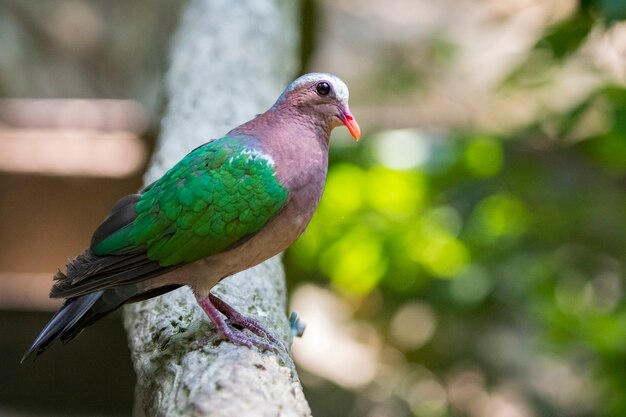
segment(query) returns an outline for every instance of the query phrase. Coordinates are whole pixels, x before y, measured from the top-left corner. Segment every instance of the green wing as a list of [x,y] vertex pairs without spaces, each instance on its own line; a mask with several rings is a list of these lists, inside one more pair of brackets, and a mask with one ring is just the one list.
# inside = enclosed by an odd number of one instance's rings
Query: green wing
[[190,262],[221,252],[258,231],[274,217],[285,204],[289,192],[277,181],[272,160],[251,137],[235,136],[213,141],[196,149],[190,153],[160,179],[145,189],[134,207],[136,218],[130,223],[112,233],[91,247],[92,253],[102,256],[114,254],[143,252],[149,261],[155,261],[164,267]]

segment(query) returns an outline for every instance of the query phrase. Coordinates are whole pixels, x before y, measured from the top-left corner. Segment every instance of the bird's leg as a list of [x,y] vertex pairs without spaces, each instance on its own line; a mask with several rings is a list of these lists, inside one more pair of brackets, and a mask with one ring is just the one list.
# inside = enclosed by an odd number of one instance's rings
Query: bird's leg
[[[221,312],[212,301],[212,296],[203,297],[196,294],[196,299],[198,303],[210,319],[214,324],[219,335],[224,340],[229,341],[235,344],[241,345],[249,347],[256,346],[262,349],[273,351],[277,351],[277,347],[270,344],[266,341],[255,337],[246,336],[246,334],[241,332],[235,331],[229,327]],[[236,311],[232,307],[228,306],[232,311]]]
[[211,302],[221,313],[227,317],[232,325],[238,326],[246,329],[259,336],[267,339],[274,344],[278,346],[283,346],[283,343],[278,340],[260,323],[256,320],[240,313],[234,308],[222,300],[212,293],[210,293],[209,298]]

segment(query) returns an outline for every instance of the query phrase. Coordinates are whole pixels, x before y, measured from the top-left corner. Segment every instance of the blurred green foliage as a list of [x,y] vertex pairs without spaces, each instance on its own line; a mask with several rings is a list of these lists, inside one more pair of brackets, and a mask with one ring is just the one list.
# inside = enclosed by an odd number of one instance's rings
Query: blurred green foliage
[[589,34],[596,23],[600,21],[607,25],[611,25],[626,19],[626,3],[622,0],[579,0],[579,6],[577,12],[569,18],[559,22],[555,25],[547,30],[545,35],[537,43],[536,48],[550,50],[556,59],[562,59],[578,49]]
[[[488,387],[515,380],[538,416],[626,416],[626,368],[626,304],[623,296],[626,235],[626,91],[622,86],[604,85],[567,112],[540,115],[530,124],[507,135],[457,131],[432,136],[416,130],[390,131],[368,136],[357,146],[336,146],[331,153],[332,161],[325,193],[310,228],[287,254],[286,263],[292,281],[316,281],[322,285],[329,284],[354,305],[357,319],[373,322],[386,343],[395,345],[387,330],[394,316],[414,299],[428,304],[437,315],[437,329],[428,343],[411,348],[395,343],[408,362],[427,367],[441,384],[462,364],[476,366],[484,373]],[[580,47],[594,25],[610,25],[626,17],[626,3],[622,1],[583,1],[577,13],[548,30],[535,48],[550,51],[551,58],[545,60],[545,67],[555,67]],[[444,416],[470,415],[469,411],[452,407],[427,410],[407,406],[395,415]],[[552,369],[569,369],[552,380],[553,392],[538,381]],[[590,113],[602,116],[603,129],[583,130]],[[353,393],[355,404],[367,401],[365,391]],[[388,403],[402,400],[400,393],[386,397]],[[409,152],[416,157],[396,166]],[[520,82],[514,77],[505,82]]]

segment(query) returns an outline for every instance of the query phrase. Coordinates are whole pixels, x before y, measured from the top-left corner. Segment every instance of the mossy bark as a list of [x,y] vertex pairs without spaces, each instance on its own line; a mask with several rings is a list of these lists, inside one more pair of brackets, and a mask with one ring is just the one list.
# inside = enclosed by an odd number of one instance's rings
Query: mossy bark
[[[274,0],[191,0],[187,5],[172,44],[170,69],[165,80],[169,102],[158,147],[145,177],[145,184],[151,183],[194,147],[221,136],[234,127],[268,108],[293,76],[297,57],[297,2]],[[213,327],[187,287],[162,296],[127,306],[124,311],[124,320],[137,377],[135,415],[160,416],[310,416],[310,411],[288,352],[271,353],[225,343],[217,339]],[[277,257],[225,280],[213,290],[241,312],[256,318],[277,336],[290,344],[290,334],[286,311],[286,292],[282,265]]]

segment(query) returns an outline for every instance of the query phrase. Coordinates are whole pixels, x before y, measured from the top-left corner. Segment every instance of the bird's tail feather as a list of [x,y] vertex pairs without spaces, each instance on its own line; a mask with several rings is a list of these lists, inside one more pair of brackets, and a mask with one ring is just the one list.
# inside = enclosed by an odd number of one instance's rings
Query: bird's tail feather
[[147,290],[138,284],[131,284],[98,291],[77,297],[68,298],[64,304],[45,327],[22,358],[21,363],[34,353],[38,356],[45,351],[54,340],[59,339],[65,344],[78,335],[83,329],[116,310],[125,303],[139,301],[154,297],[176,289],[180,285],[170,285]]
[[21,363],[35,351],[37,356],[43,352],[50,344],[51,342],[60,337],[64,340],[64,335],[73,328],[75,324],[79,321],[100,298],[105,291],[97,291],[97,292],[74,298],[67,299],[61,308],[52,318],[40,333],[31,346],[21,359]]

